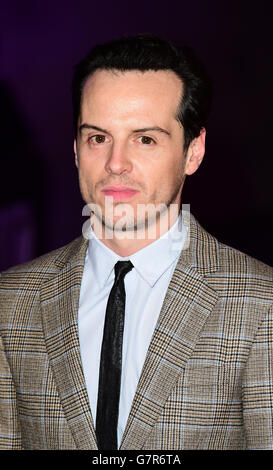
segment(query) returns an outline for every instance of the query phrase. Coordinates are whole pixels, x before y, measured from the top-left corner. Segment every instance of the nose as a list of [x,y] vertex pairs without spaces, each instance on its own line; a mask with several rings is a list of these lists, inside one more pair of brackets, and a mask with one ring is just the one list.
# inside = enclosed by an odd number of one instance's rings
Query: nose
[[119,175],[125,173],[129,173],[132,169],[132,162],[130,158],[128,153],[128,149],[125,144],[118,143],[114,143],[112,146],[106,162],[105,167],[106,172]]

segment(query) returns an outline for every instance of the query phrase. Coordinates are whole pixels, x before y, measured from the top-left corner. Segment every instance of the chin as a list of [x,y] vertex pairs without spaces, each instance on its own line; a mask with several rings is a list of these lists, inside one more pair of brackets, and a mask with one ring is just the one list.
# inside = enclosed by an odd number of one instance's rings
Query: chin
[[104,219],[104,223],[106,227],[117,232],[133,231],[135,228],[136,223],[135,220],[130,218],[126,219],[123,217],[117,217],[112,220],[108,220],[107,218]]

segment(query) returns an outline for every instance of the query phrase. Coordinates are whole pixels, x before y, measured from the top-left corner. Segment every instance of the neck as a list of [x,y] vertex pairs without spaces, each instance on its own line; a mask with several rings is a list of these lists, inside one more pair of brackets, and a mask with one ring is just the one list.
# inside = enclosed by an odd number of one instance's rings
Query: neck
[[178,211],[169,211],[169,208],[164,214],[160,214],[160,217],[156,218],[154,224],[149,224],[149,226],[141,229],[135,230],[120,231],[110,230],[96,223],[91,226],[95,234],[100,240],[106,246],[117,254],[122,257],[127,257],[133,254],[152,243],[169,231],[172,226],[177,220],[179,213]]

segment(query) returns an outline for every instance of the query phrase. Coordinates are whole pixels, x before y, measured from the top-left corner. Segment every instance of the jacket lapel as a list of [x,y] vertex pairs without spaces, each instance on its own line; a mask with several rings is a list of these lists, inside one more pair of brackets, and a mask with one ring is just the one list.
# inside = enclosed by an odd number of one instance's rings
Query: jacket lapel
[[55,381],[66,417],[78,449],[97,449],[95,431],[90,409],[81,360],[78,332],[78,308],[80,289],[87,243],[82,237],[69,245],[69,249],[55,261],[60,270],[43,284],[40,293],[43,326],[47,350]]
[[148,438],[170,394],[178,379],[183,372],[190,357],[207,319],[217,300],[218,295],[205,279],[208,274],[217,270],[218,256],[217,241],[200,227],[196,220],[191,215],[190,240],[189,248],[182,251],[165,297],[155,330],[151,341],[123,436],[120,449],[141,449]]

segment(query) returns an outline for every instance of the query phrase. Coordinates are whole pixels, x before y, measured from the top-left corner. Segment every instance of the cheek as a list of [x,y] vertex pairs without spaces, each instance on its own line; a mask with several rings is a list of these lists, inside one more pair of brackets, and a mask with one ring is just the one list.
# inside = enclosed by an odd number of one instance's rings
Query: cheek
[[184,163],[182,157],[174,159],[172,155],[171,155],[165,160],[164,165],[159,166],[158,170],[155,170],[155,174],[160,181],[163,186],[169,187],[177,184],[177,182],[181,180],[183,176],[184,172]]
[[95,160],[91,158],[82,158],[82,159],[79,164],[79,173],[81,177],[82,181],[83,180],[95,181],[101,170],[100,169],[99,161]]
[[81,188],[81,192],[82,190],[86,196],[89,194],[93,193],[93,190],[96,176],[95,176],[94,172],[89,166],[81,165],[79,167],[79,183]]

